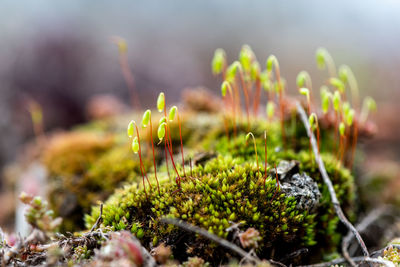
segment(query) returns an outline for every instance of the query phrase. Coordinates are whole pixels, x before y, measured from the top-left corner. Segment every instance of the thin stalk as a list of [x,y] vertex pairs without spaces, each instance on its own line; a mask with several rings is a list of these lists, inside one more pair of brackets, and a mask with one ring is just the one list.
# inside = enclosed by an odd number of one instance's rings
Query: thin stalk
[[353,165],[355,154],[356,147],[357,143],[358,135],[358,125],[357,118],[355,118],[353,126],[353,136],[351,149],[351,153],[349,165],[349,169],[351,170]]
[[141,150],[140,137],[138,128],[135,122],[135,126],[138,139],[139,149],[139,153],[140,167],[143,180],[143,184],[144,190],[146,196],[146,200],[148,198],[145,185],[145,176],[151,190],[151,185],[149,181],[147,176],[144,174],[146,173],[143,162],[142,163]]
[[126,45],[125,41],[121,38],[116,37],[114,41],[114,43],[115,43],[120,47],[120,42],[124,42],[125,48],[125,50],[124,50],[120,48],[119,54],[119,62],[122,73],[125,81],[130,92],[131,102],[134,107],[139,110],[141,109],[141,106],[138,95],[135,88],[135,80],[128,62],[126,50]]
[[233,83],[233,87],[235,102],[235,108],[238,112],[238,117],[241,118],[241,112],[242,112],[241,108],[241,104],[239,91],[238,86],[236,83],[236,82]]
[[261,88],[261,82],[259,78],[257,78],[256,81],[255,85],[256,89],[255,95],[253,103],[253,110],[254,116],[258,117],[257,116],[259,107],[260,100]]
[[268,175],[267,174],[267,158],[268,154],[267,147],[267,134],[265,130],[264,132],[264,147],[265,157],[264,166],[265,170],[264,177],[264,187],[265,189],[266,180]]
[[179,113],[178,112],[177,116],[179,131],[181,147],[182,164],[182,165],[184,176],[186,176],[185,169],[185,163],[183,149],[183,143],[181,130],[181,126]]
[[[236,131],[237,133],[236,126],[236,110],[234,100],[234,95],[232,89],[232,87],[228,81],[226,84],[226,85],[231,98],[232,107],[233,119],[232,123],[234,132],[234,137],[236,137]],[[227,133],[229,139],[229,132],[228,134]]]
[[244,78],[243,70],[240,67],[239,70],[239,75],[241,83],[242,88],[244,93],[245,99],[246,114],[247,118],[247,130],[251,129],[250,128],[250,122],[249,105],[249,97],[247,87],[245,83]]
[[166,166],[169,179],[171,182],[171,178],[169,168],[168,159],[167,146],[167,142],[165,138],[164,140],[164,146],[165,154]]
[[254,137],[253,133],[249,132],[246,137],[246,146],[247,144],[248,136],[251,136],[253,140],[254,148],[256,157],[257,171],[258,175],[260,175],[259,164],[257,150],[255,137]]
[[279,93],[279,97],[281,121],[281,128],[283,143],[284,149],[286,146],[286,137],[284,123],[284,115],[283,96],[283,91],[280,74],[280,68],[276,66],[275,65],[275,70],[276,78],[278,83]]
[[[178,171],[177,170],[173,157],[172,150],[172,144],[171,137],[168,125],[169,125],[168,118],[166,112],[166,104],[164,108],[164,113],[166,120],[165,128],[166,134],[165,136],[168,149],[168,150],[171,160],[173,167],[178,177],[178,182],[177,182],[179,189],[181,185],[180,184],[181,178]],[[169,137],[169,141],[167,140]]]
[[160,191],[159,182],[157,176],[157,170],[156,166],[155,153],[153,140],[152,129],[152,125],[151,116],[150,119],[150,134],[152,150],[153,159],[153,163],[155,176],[157,183],[157,187],[160,195]]

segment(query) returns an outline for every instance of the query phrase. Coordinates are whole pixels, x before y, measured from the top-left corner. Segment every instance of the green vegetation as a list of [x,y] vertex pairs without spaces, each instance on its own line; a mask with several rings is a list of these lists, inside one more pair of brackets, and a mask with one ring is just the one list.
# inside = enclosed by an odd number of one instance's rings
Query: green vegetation
[[[222,74],[221,92],[225,108],[218,114],[188,113],[176,106],[168,107],[165,94],[161,92],[154,106],[153,118],[151,109],[146,110],[143,115],[133,114],[137,122],[141,116],[141,127],[131,120],[125,134],[124,127],[131,118],[122,117],[105,123],[95,123],[68,134],[52,138],[43,154],[43,161],[48,169],[51,187],[50,202],[57,215],[64,217],[63,230],[77,230],[81,226],[83,214],[86,228],[91,229],[100,215],[100,201],[104,201],[101,226],[115,231],[129,230],[149,249],[162,244],[171,247],[173,257],[181,262],[204,260],[213,265],[229,261],[232,255],[207,239],[160,222],[161,218],[168,217],[180,219],[234,242],[235,233],[226,230],[237,223],[240,230],[252,229],[259,234],[255,253],[265,258],[278,259],[305,247],[310,253],[296,257],[294,261],[310,263],[336,252],[345,229],[339,227],[339,220],[333,208],[328,190],[315,163],[311,142],[297,114],[293,99],[286,95],[286,83],[280,72],[279,63],[274,55],[269,56],[263,71],[249,46],[243,46],[238,60],[229,65],[223,49],[217,50],[212,61],[213,74]],[[334,61],[326,50],[318,49],[316,56],[318,66],[323,69],[327,68],[330,76],[321,88],[322,117],[315,98],[310,75],[305,71],[300,72],[296,82],[300,94],[304,95],[311,131],[316,133],[318,148],[341,205],[348,218],[354,219],[354,182],[350,171],[357,142],[358,128],[364,124],[369,112],[376,108],[375,102],[368,97],[361,109],[358,104],[358,88],[350,68],[341,65],[338,78]],[[262,88],[269,97],[264,107],[265,115],[259,111]],[[82,246],[79,259],[87,257],[87,251]],[[246,114],[242,114],[242,95]],[[279,108],[279,114],[275,114],[275,107]]]

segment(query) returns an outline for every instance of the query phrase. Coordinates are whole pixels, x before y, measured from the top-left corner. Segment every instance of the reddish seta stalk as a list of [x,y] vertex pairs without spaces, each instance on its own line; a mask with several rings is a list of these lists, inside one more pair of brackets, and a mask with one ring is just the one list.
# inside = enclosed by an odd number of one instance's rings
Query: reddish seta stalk
[[[165,136],[166,142],[173,167],[177,175],[177,177],[176,181],[178,185],[179,191],[181,187],[181,178],[178,171],[177,170],[173,157],[172,150],[172,141],[168,125],[168,118],[166,112],[166,104],[164,108],[164,113],[166,120],[165,129],[166,133]],[[167,140],[168,139],[170,140]]]
[[253,110],[254,116],[256,116],[257,118],[259,106],[260,101],[261,87],[261,82],[259,78],[257,78],[256,81],[256,90],[254,99],[253,104]]
[[[334,135],[334,149],[338,148],[338,153],[340,148],[340,147],[337,146],[338,136],[339,138],[339,143],[340,141],[340,135],[338,130],[339,128],[339,122],[340,120],[339,111],[334,111],[335,116],[334,131],[335,132]],[[337,158],[338,160],[338,155]]]
[[239,70],[239,75],[241,83],[242,88],[244,93],[245,99],[246,114],[247,118],[247,130],[251,129],[250,128],[250,122],[249,105],[249,97],[247,87],[244,80],[244,76],[242,70]]
[[351,153],[349,165],[349,169],[351,170],[353,165],[355,154],[356,147],[357,143],[358,133],[358,125],[357,118],[354,119],[353,130],[353,137],[351,149]]
[[157,172],[155,156],[154,144],[153,140],[152,129],[152,125],[151,116],[150,119],[150,134],[152,150],[153,160],[154,171],[157,184],[157,186],[159,194],[160,194],[160,190],[159,183],[157,176]]
[[167,141],[165,137],[164,142],[165,158],[166,162],[167,174],[168,174],[169,180],[171,180],[168,161],[167,145]]
[[145,177],[147,181],[149,185],[149,186],[151,190],[151,185],[146,174],[144,173],[146,173],[142,159],[141,154],[141,148],[139,132],[138,128],[135,122],[135,126],[138,139],[139,149],[139,153],[140,167],[143,180],[143,184],[144,190],[146,197],[147,200],[148,198],[148,196],[146,191],[145,182]]
[[268,156],[267,149],[267,139],[266,130],[264,133],[264,138],[265,148],[264,146],[265,154],[265,158],[264,165],[265,169],[264,178],[264,188],[265,188],[267,176],[267,154]]
[[342,163],[343,159],[344,152],[344,148],[345,136],[340,135],[339,147],[337,155],[337,158],[338,162],[337,167],[335,172],[335,176],[337,179],[338,171],[338,170]]
[[140,101],[137,93],[135,87],[135,80],[128,62],[128,57],[127,59],[126,51],[120,51],[119,56],[119,61],[121,70],[125,81],[130,91],[130,95],[132,104],[137,110],[141,109]]
[[185,163],[183,149],[183,143],[181,130],[181,126],[179,114],[178,112],[177,117],[179,130],[180,140],[181,149],[182,163],[183,172],[185,177],[186,177],[185,168]]

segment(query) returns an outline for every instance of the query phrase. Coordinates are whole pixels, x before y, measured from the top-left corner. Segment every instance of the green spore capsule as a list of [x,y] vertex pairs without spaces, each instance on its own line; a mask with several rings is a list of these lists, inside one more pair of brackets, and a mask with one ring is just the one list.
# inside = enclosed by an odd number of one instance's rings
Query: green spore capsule
[[340,93],[337,91],[336,90],[333,96],[333,106],[336,112],[337,111],[338,111],[340,107],[341,97],[340,98]]
[[343,82],[340,79],[333,77],[329,79],[330,84],[336,88],[342,93],[344,93],[345,86]]
[[348,126],[351,126],[353,124],[355,112],[354,109],[350,109],[347,114],[346,117],[346,122]]
[[169,120],[172,121],[173,121],[176,115],[178,108],[176,106],[172,106],[169,111]]
[[151,110],[148,109],[144,112],[142,120],[142,125],[144,128],[147,127],[150,121],[151,115]]
[[308,72],[304,71],[302,71],[297,75],[296,82],[297,86],[300,88],[305,86],[306,85],[306,81],[309,80],[310,80],[310,76],[309,76]]
[[132,119],[128,125],[127,129],[127,133],[128,137],[131,137],[129,138],[133,137],[134,133],[134,127],[135,123]]
[[226,81],[224,81],[221,86],[221,94],[224,98],[225,97],[228,89],[228,82]]
[[138,153],[140,146],[139,147],[138,137],[135,137],[132,142],[132,150],[134,153]]
[[275,65],[276,69],[277,67],[278,69],[279,65],[277,58],[273,55],[270,55],[267,60],[266,64],[266,68],[268,72],[271,72],[274,65]]
[[224,64],[225,58],[225,51],[222,49],[217,49],[214,54],[214,56],[212,60],[212,71],[214,75],[220,74],[222,72]]
[[166,122],[164,122],[160,124],[158,128],[157,134],[158,134],[159,141],[161,142],[165,136],[165,132]]
[[164,110],[165,104],[165,96],[163,92],[161,92],[158,97],[157,102],[157,108],[159,112],[162,112]]
[[339,132],[341,136],[344,136],[345,134],[345,125],[342,121],[339,125]]

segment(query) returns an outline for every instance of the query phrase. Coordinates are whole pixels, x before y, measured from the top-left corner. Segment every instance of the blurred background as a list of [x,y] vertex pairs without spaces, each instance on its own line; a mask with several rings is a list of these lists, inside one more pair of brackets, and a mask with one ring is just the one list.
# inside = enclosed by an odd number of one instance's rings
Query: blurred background
[[21,146],[34,135],[26,103],[27,99],[33,99],[43,106],[45,131],[60,128],[67,129],[88,119],[86,108],[91,98],[98,94],[112,94],[123,104],[129,105],[129,92],[123,78],[119,64],[117,47],[110,42],[110,37],[117,35],[126,39],[128,46],[128,57],[142,105],[147,106],[154,103],[158,92],[163,90],[172,102],[178,102],[183,88],[203,86],[219,93],[220,79],[212,76],[210,64],[215,48],[225,48],[230,61],[236,58],[242,45],[249,44],[255,52],[260,62],[264,63],[269,54],[275,54],[280,62],[282,73],[288,82],[289,90],[295,92],[295,77],[300,70],[309,71],[317,88],[322,82],[325,74],[317,70],[314,57],[315,50],[321,46],[328,49],[338,65],[345,64],[350,66],[358,79],[362,96],[373,95],[378,101],[378,113],[374,116],[380,132],[369,145],[371,153],[396,160],[400,158],[400,120],[399,115],[400,85],[400,2],[392,0],[374,1],[249,1],[221,0],[188,1],[184,0],[159,1],[84,1],[80,0],[58,1],[4,1],[0,2],[0,169],[7,163],[13,161]]

